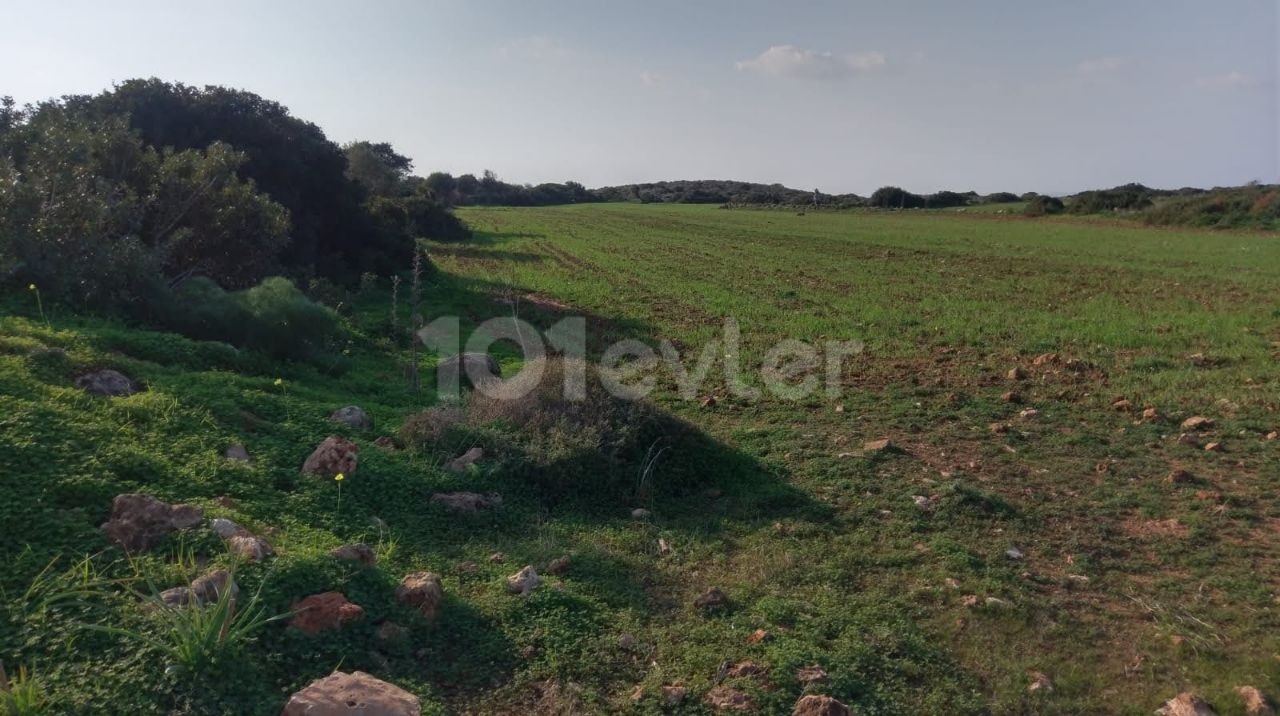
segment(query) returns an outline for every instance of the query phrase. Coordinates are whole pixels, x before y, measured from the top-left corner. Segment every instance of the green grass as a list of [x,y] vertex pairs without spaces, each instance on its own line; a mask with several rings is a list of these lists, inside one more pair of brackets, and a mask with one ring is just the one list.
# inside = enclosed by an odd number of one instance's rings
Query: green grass
[[[371,445],[436,397],[407,390],[404,347],[386,337],[388,289],[361,295],[347,319],[342,373],[71,314],[16,294],[0,319],[0,519],[0,658],[27,666],[54,713],[278,713],[288,693],[335,668],[365,670],[419,694],[429,712],[661,712],[657,687],[680,682],[692,695],[678,711],[698,714],[722,663],[753,659],[767,675],[725,682],[750,693],[763,713],[786,713],[802,691],[795,669],[818,663],[832,676],[821,688],[863,713],[1148,713],[1179,690],[1195,689],[1225,713],[1243,713],[1233,687],[1280,685],[1280,445],[1261,436],[1280,427],[1280,240],[1273,235],[1197,232],[948,212],[766,212],[691,206],[594,205],[553,208],[462,210],[477,240],[429,248],[442,273],[427,289],[424,316],[462,315],[466,327],[513,310],[546,326],[564,315],[588,315],[594,351],[616,338],[668,339],[695,353],[733,315],[742,327],[741,359],[752,365],[779,339],[861,339],[868,350],[849,364],[841,400],[740,402],[723,394],[713,408],[677,399],[665,379],[654,402],[704,431],[703,448],[623,465],[601,485],[645,483],[650,521],[630,520],[636,498],[587,484],[567,495],[543,495],[506,461],[460,476],[438,468],[459,446],[389,453]],[[163,588],[185,583],[193,565],[230,565],[220,542],[202,530],[129,562],[97,532],[115,494],[131,490],[194,503],[270,539],[278,556],[236,569],[243,594],[258,594],[264,614],[280,614],[305,595],[338,589],[366,609],[365,619],[339,632],[309,638],[275,623],[264,625],[235,655],[193,675],[166,669],[165,648],[81,626],[93,620],[162,639],[166,623],[125,592],[89,603],[46,599],[53,573],[61,585],[144,578]],[[339,513],[336,483],[298,474],[303,458],[328,434],[344,434],[361,444],[360,468],[344,481]],[[431,621],[394,602],[399,577],[424,568],[442,575],[447,602]],[[148,391],[112,401],[87,397],[70,384],[80,370],[114,366],[146,384]],[[472,516],[451,515],[428,499],[434,491],[501,491],[502,509]],[[525,599],[507,594],[504,577],[528,563],[541,568],[566,553],[573,565]],[[1214,417],[1223,453],[1176,444],[1179,421],[1195,413]],[[381,560],[372,570],[333,561],[328,550],[354,540],[375,545]],[[372,430],[336,429],[325,416],[353,402],[374,416]],[[1032,367],[1031,357],[1048,351],[1089,363],[1083,372]],[[406,644],[378,648],[376,626],[388,618],[411,629]],[[713,585],[729,594],[730,608],[708,616],[691,601]],[[1021,405],[1002,403],[1013,365],[1025,367]],[[1028,695],[1029,671],[1046,672],[1058,687],[1051,696]],[[863,441],[889,436],[903,451],[862,457]],[[245,466],[220,457],[228,442],[244,442],[255,461]],[[1198,484],[1165,484],[1173,466],[1191,470]],[[968,596],[1001,598],[1008,606],[964,606]],[[1159,407],[1163,420],[1137,421],[1144,406]],[[1137,410],[1123,415],[1109,406],[1123,395]],[[509,373],[518,361],[505,345],[498,355]],[[931,512],[916,508],[914,495],[933,497]],[[762,644],[747,643],[756,628],[771,633]]]

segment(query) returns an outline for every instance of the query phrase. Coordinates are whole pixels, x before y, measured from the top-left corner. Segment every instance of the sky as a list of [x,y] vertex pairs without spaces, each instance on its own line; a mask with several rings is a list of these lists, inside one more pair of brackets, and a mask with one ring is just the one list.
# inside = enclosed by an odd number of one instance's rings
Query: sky
[[282,103],[338,141],[387,141],[415,160],[416,172],[477,173],[487,168],[514,183],[575,180],[593,186],[676,179],[736,179],[863,195],[890,183],[918,192],[956,190],[1065,193],[1135,181],[1166,188],[1280,181],[1278,0],[1166,0],[813,2],[618,0],[251,1],[189,2],[0,0],[0,92],[24,103],[67,94],[99,92],[124,79],[143,77],[244,88]]

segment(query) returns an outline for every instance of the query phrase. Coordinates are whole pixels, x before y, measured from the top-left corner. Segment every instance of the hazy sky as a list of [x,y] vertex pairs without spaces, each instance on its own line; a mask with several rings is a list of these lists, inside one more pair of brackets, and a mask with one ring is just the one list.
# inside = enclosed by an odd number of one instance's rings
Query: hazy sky
[[1133,181],[1164,187],[1276,181],[1280,163],[1277,85],[1277,0],[870,2],[638,1],[240,2],[69,2],[4,0],[0,7],[0,92],[25,102],[68,93],[97,92],[124,78],[145,77],[242,87],[283,103],[336,139],[388,141],[415,159],[417,171],[495,172],[518,182],[581,180],[589,186],[680,178],[732,178],[864,194],[885,183],[925,192],[938,189],[1064,192]]

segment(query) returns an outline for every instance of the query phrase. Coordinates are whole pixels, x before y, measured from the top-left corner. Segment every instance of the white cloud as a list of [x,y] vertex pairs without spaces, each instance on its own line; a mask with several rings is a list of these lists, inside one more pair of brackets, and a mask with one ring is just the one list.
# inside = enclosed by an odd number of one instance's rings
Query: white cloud
[[1200,78],[1194,81],[1195,86],[1204,89],[1230,89],[1248,87],[1257,84],[1257,79],[1237,71],[1233,71],[1225,74]]
[[1108,56],[1088,59],[1081,62],[1077,65],[1077,71],[1084,74],[1095,74],[1099,73],[1112,72],[1122,68],[1129,64],[1129,58],[1118,56]]
[[750,71],[769,76],[814,79],[841,79],[877,69],[886,65],[886,57],[878,51],[841,55],[804,49],[789,45],[776,45],[769,48],[756,57],[735,63],[735,67],[740,71]]
[[642,83],[647,86],[655,86],[663,83],[665,79],[661,74],[647,70],[641,72],[639,76]]
[[497,49],[498,56],[503,59],[531,60],[536,61],[559,60],[571,57],[574,53],[554,38],[543,36],[532,36],[517,39]]

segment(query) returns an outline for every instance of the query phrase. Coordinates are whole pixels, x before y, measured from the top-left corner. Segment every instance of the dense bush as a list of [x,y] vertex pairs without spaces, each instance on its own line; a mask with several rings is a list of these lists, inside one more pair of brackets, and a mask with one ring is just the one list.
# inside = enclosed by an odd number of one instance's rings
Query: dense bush
[[960,193],[949,191],[940,191],[925,197],[925,206],[929,208],[947,208],[965,206],[975,202],[977,196],[971,192],[967,193]]
[[340,327],[333,311],[311,301],[286,278],[272,277],[249,289],[237,292],[226,292],[210,279],[193,278],[161,299],[152,299],[154,321],[166,328],[193,338],[226,342],[236,346],[257,350],[278,358],[311,359],[330,347]]
[[994,192],[994,193],[986,195],[981,198],[981,203],[1011,203],[1019,201],[1019,195],[1009,192]]
[[1148,210],[1143,216],[1144,221],[1149,224],[1202,226],[1220,228],[1254,228],[1280,231],[1280,185],[1251,185],[1253,186],[1215,189],[1208,193],[1184,195],[1168,199]]
[[1086,191],[1073,196],[1066,208],[1072,213],[1081,214],[1140,210],[1151,206],[1153,197],[1160,194],[1136,182],[1109,189]]
[[894,186],[885,186],[875,191],[868,200],[868,204],[873,207],[897,209],[914,208],[922,208],[927,204],[924,197]]
[[1048,214],[1058,214],[1064,211],[1064,203],[1059,199],[1055,197],[1036,194],[1027,201],[1023,211],[1024,215],[1032,217],[1042,216]]

